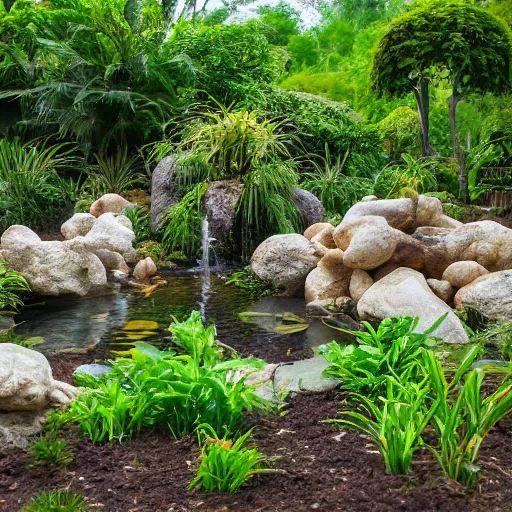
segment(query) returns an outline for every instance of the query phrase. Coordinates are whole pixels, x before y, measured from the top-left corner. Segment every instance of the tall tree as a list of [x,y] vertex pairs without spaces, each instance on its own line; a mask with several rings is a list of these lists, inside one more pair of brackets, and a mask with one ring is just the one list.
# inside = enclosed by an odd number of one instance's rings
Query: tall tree
[[449,100],[450,123],[453,153],[458,160],[460,168],[459,179],[461,199],[468,200],[468,181],[465,163],[465,153],[458,142],[456,120],[457,106],[467,94],[488,92],[499,93],[509,91],[511,86],[511,61],[512,41],[510,31],[504,23],[487,10],[476,6],[471,1],[457,0],[437,0],[427,3],[422,3],[391,23],[388,32],[382,37],[375,55],[373,67],[373,86],[379,93],[402,96],[414,91],[420,120],[420,131],[423,155],[436,154],[429,140],[429,83],[449,82],[452,93]]

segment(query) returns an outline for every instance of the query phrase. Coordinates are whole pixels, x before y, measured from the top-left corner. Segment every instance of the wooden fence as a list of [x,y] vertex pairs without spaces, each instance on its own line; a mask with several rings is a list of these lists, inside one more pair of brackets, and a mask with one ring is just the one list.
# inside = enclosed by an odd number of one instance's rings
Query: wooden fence
[[480,184],[492,187],[484,192],[478,199],[478,204],[492,207],[508,209],[512,207],[512,167],[501,167],[497,168],[486,168],[481,170]]

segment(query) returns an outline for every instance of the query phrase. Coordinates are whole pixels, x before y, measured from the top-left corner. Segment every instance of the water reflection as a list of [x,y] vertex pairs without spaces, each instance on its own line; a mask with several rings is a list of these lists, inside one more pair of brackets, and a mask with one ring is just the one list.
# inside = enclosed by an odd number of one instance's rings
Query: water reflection
[[[217,275],[208,276],[208,300],[204,300],[205,290],[204,275],[187,275],[166,277],[164,284],[147,296],[142,293],[122,293],[111,296],[87,299],[64,297],[43,299],[44,305],[27,309],[22,316],[23,323],[19,329],[19,333],[44,337],[46,342],[38,348],[46,354],[64,350],[82,350],[93,347],[97,357],[107,356],[110,350],[125,350],[128,345],[139,339],[159,345],[168,334],[167,328],[173,317],[181,321],[202,303],[204,315],[208,322],[216,323],[219,340],[240,350],[244,347],[257,345],[259,340],[267,342],[282,339],[284,335],[272,333],[272,327],[263,321],[253,325],[244,324],[238,317],[238,313],[249,311],[276,313],[290,312],[305,317],[305,300],[283,297],[265,297],[256,302],[247,291],[225,284],[225,279]],[[314,321],[306,331],[285,336],[291,344],[315,346],[339,338],[338,333],[326,327],[320,321]],[[127,322],[152,321],[150,330],[147,323],[137,324],[141,328],[126,329]]]

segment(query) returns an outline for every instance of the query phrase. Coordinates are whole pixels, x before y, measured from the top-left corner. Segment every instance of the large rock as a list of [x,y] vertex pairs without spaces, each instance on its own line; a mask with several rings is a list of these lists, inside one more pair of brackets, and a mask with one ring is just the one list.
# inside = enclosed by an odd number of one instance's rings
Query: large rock
[[153,232],[159,231],[162,226],[164,213],[170,207],[178,203],[180,199],[175,182],[175,176],[177,167],[176,163],[177,159],[175,155],[169,155],[161,160],[155,168],[152,175],[151,196],[151,210],[152,228]]
[[475,261],[460,261],[451,264],[444,272],[442,278],[444,281],[448,281],[454,288],[462,288],[477,278],[490,273],[484,267]]
[[41,353],[14,344],[4,343],[0,352],[0,411],[38,411],[46,408],[66,405],[77,396],[78,390],[70,385],[53,379],[51,368],[47,360]]
[[91,250],[95,251],[101,249],[106,249],[121,254],[124,259],[127,263],[136,263],[139,259],[136,251],[132,246],[135,236],[129,219],[122,215],[117,216],[112,213],[105,213],[99,217],[93,227],[83,239],[87,247]]
[[72,217],[61,226],[61,232],[65,239],[68,240],[72,239],[78,236],[84,236],[91,230],[93,226],[96,221],[96,217],[88,213],[75,213]]
[[93,203],[90,209],[90,214],[96,217],[100,217],[102,215],[106,213],[122,213],[126,209],[135,206],[118,194],[109,193],[102,196]]
[[258,246],[251,259],[251,269],[259,278],[271,282],[276,288],[281,288],[289,295],[299,294],[303,291],[306,277],[316,266],[319,260],[315,253],[315,249],[311,242],[301,235],[297,234],[273,235]]
[[456,307],[461,308],[472,308],[478,311],[490,320],[500,322],[512,321],[512,270],[506,270],[488,274],[478,278],[469,284],[460,289],[455,296],[454,302]]
[[[404,234],[393,228],[387,223],[385,218],[377,216],[367,216],[365,217],[358,217],[346,222],[344,221],[338,226],[334,232],[333,237],[335,242],[339,248],[345,251],[344,264],[350,268],[368,270],[374,269],[384,264],[392,257],[400,239]],[[363,204],[373,204],[371,202]]]
[[429,287],[424,276],[417,271],[407,268],[399,268],[371,286],[361,298],[358,303],[357,310],[362,319],[371,320],[380,320],[396,316],[420,317],[416,332],[423,332],[429,328],[443,315],[447,314],[445,319],[433,334],[448,343],[467,343],[469,339],[462,324],[449,306],[435,295]]
[[46,420],[47,411],[19,411],[17,412],[8,412],[0,413],[0,454],[5,453],[13,449],[26,449],[43,430],[43,427]]
[[235,216],[235,208],[242,192],[243,187],[240,181],[236,180],[225,180],[210,183],[204,198],[205,204],[204,204],[209,226],[209,236],[217,240],[222,242],[230,233],[233,227]]
[[110,293],[111,289],[107,281],[105,268],[96,255],[91,252],[84,243],[84,238],[78,237],[65,242],[53,241],[41,241],[39,237],[27,227],[14,225],[7,229],[2,236],[0,245],[2,254],[9,267],[21,273],[27,280],[33,292],[45,295],[76,294],[82,296],[93,294]]
[[307,304],[318,300],[331,299],[333,300],[339,297],[348,295],[351,276],[353,271],[351,268],[346,267],[343,263],[344,252],[339,249],[331,249],[320,261],[317,267],[307,276],[305,284],[305,297]]
[[310,226],[317,223],[323,222],[325,215],[325,210],[321,202],[315,195],[308,191],[297,187],[293,188],[293,196],[292,201],[300,216],[303,228],[306,229]]

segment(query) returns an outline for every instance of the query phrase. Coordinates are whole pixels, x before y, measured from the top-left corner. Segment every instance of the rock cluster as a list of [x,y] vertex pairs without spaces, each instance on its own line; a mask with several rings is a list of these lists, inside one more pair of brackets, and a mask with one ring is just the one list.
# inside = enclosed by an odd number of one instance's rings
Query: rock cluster
[[[286,293],[299,293],[304,285],[306,301],[315,304],[319,301],[350,297],[357,302],[357,312],[361,319],[378,321],[391,316],[407,315],[421,318],[418,330],[425,330],[446,313],[444,320],[434,333],[449,343],[466,343],[468,339],[461,323],[453,312],[452,306],[475,308],[490,319],[498,321],[512,320],[512,230],[492,221],[485,221],[463,224],[443,214],[442,205],[438,199],[421,195],[414,199],[407,198],[388,200],[366,199],[351,207],[337,228],[328,223],[318,223],[311,226],[302,235],[283,235],[288,238],[272,237],[257,248],[252,260],[252,269],[255,274],[283,288]],[[297,258],[297,253],[309,255],[308,265],[303,265],[304,257]],[[293,286],[283,286],[283,274],[287,283],[293,282]]]
[[[65,241],[42,241],[38,235],[25,226],[13,225],[2,234],[0,245],[0,253],[9,267],[21,273],[27,280],[33,292],[45,295],[75,294],[81,296],[108,294],[119,290],[119,284],[114,284],[110,278],[115,273],[127,276],[130,271],[129,265],[135,265],[139,258],[133,246],[135,235],[130,220],[122,213],[124,209],[133,205],[117,194],[106,194],[97,200],[91,207],[90,213],[77,213],[62,225],[61,231]],[[146,262],[139,269],[137,273],[141,281],[145,281],[157,273],[153,263]]]

